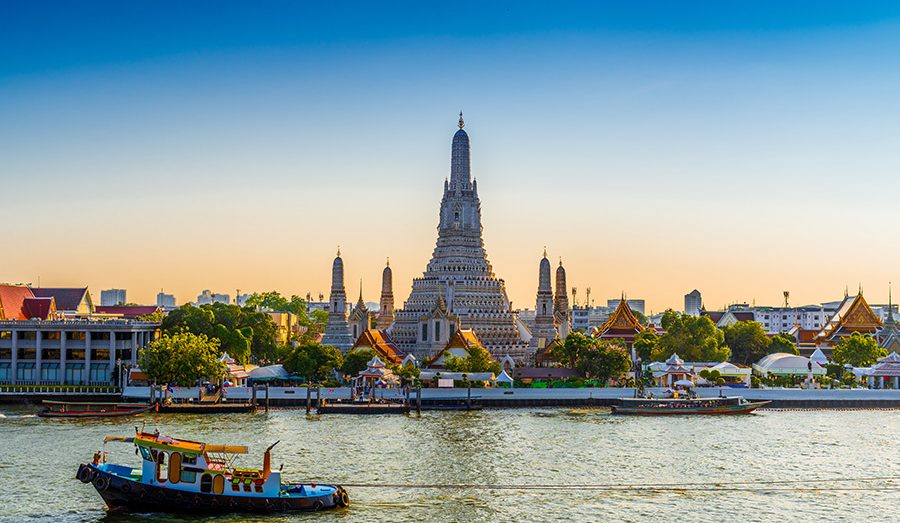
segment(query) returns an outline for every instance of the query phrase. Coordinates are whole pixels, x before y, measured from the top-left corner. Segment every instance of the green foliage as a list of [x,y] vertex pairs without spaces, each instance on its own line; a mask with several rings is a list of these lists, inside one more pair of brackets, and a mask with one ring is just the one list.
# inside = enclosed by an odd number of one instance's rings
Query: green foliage
[[794,337],[785,333],[779,333],[772,337],[767,354],[780,353],[785,353],[799,355],[799,350],[796,344],[796,341]]
[[631,368],[631,362],[628,354],[624,349],[624,344],[606,341],[592,343],[590,347],[581,351],[578,356],[576,363],[576,369],[585,377],[598,379],[602,384],[613,378],[617,379]]
[[403,365],[396,374],[402,379],[411,380],[415,380],[419,378],[420,373],[420,369],[411,363],[406,363],[408,364]]
[[651,361],[652,354],[659,341],[659,336],[654,330],[646,329],[636,334],[636,335],[632,346],[636,352],[637,356],[641,358],[642,362],[647,362]]
[[879,347],[876,341],[873,337],[856,332],[852,332],[851,336],[842,339],[835,347],[832,354],[832,360],[836,363],[843,365],[848,364],[854,367],[864,367],[874,364],[878,359],[887,355],[886,350]]
[[751,388],[759,388],[761,384],[761,382],[760,378],[756,375],[751,375],[750,380],[750,384]]
[[341,370],[345,375],[354,376],[358,375],[363,370],[367,369],[367,363],[376,355],[375,351],[369,348],[359,348],[349,351],[344,357],[344,361]]
[[161,323],[165,317],[165,313],[161,310],[158,309],[152,313],[144,315],[139,316],[135,318],[138,321],[142,321],[156,323]]
[[750,364],[757,361],[768,353],[771,341],[760,323],[753,321],[741,321],[724,328],[724,335],[725,343],[731,351],[731,361],[743,364]]
[[308,343],[290,349],[284,359],[284,367],[288,372],[302,376],[309,382],[320,382],[327,379],[334,369],[342,368],[343,362],[343,356],[338,348],[313,343]]
[[834,379],[841,379],[844,373],[844,369],[843,365],[832,363],[830,363],[825,366],[826,371],[826,375]]
[[480,346],[476,345],[469,348],[465,357],[458,357],[451,355],[444,356],[444,367],[453,372],[464,372],[468,373],[481,372],[491,372],[495,374],[500,374],[503,370],[501,364],[493,359],[489,351]]
[[724,335],[707,316],[696,317],[691,315],[685,315],[668,309],[664,314],[661,323],[666,332],[660,337],[656,346],[652,351],[651,357],[652,361],[663,361],[676,352],[684,361],[698,361],[717,362],[726,361],[730,355],[730,349],[724,345]]
[[262,363],[277,361],[281,354],[276,342],[277,327],[268,314],[237,306],[217,303],[197,307],[187,304],[170,312],[162,321],[162,331],[171,335],[184,330],[219,340],[222,350],[228,352],[238,363],[247,363],[252,360]]
[[215,381],[223,377],[225,372],[225,364],[217,360],[220,354],[219,342],[215,339],[210,339],[204,334],[196,335],[185,330],[171,335],[166,334],[140,351],[138,364],[151,380],[157,383],[173,383],[185,386],[190,386],[203,379]]
[[551,350],[551,356],[554,360],[567,363],[570,368],[575,368],[580,353],[585,350],[589,349],[595,343],[593,339],[580,332],[573,332],[568,335],[562,344],[559,344]]

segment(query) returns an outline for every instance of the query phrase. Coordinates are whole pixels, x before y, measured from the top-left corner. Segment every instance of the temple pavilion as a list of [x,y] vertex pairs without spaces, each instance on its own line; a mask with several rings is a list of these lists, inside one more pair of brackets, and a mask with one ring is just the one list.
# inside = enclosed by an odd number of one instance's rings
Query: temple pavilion
[[880,389],[900,389],[900,355],[896,352],[892,352],[887,356],[879,359],[877,363],[865,371],[864,375],[866,379],[869,388]]
[[432,362],[429,368],[443,368],[444,358],[451,355],[460,358],[468,357],[468,350],[474,347],[484,347],[476,332],[472,329],[464,329],[458,328],[450,338],[444,348],[432,356]]
[[604,324],[594,330],[593,337],[596,339],[620,339],[625,341],[626,345],[630,348],[634,341],[636,335],[647,328],[641,324],[631,309],[623,295],[617,307]]
[[846,296],[836,312],[813,339],[816,347],[822,351],[825,355],[830,357],[834,347],[838,343],[844,338],[855,332],[874,336],[882,329],[883,325],[880,319],[872,310],[860,291],[856,296]]
[[390,364],[399,364],[403,361],[405,354],[396,345],[388,333],[379,329],[366,329],[358,337],[351,350],[362,349],[369,349],[375,352],[378,357]]

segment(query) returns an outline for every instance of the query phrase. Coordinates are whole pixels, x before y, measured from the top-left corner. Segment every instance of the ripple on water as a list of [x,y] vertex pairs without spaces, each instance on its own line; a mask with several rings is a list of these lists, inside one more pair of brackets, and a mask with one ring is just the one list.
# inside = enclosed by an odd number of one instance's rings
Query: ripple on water
[[[826,519],[830,521],[872,519],[894,510],[896,495],[877,492],[789,492],[774,490],[744,492],[599,491],[415,490],[351,488],[352,507],[342,512],[264,517],[230,516],[196,519],[159,514],[107,515],[94,489],[71,479],[78,464],[90,458],[105,434],[130,434],[145,421],[147,428],[191,439],[250,445],[252,454],[243,458],[242,464],[258,467],[264,447],[281,439],[274,456],[275,467],[283,463],[286,479],[365,483],[592,484],[757,481],[874,476],[900,476],[900,464],[891,458],[900,452],[900,413],[889,411],[764,412],[747,417],[614,418],[607,409],[517,409],[470,412],[430,412],[417,416],[308,416],[302,411],[283,410],[247,415],[148,415],[135,418],[77,421],[34,419],[32,411],[6,409],[0,422],[0,484],[16,487],[0,490],[0,521],[127,521],[150,522],[205,521],[226,522],[249,521],[381,521],[614,520],[618,521],[729,520],[754,521]],[[110,445],[110,461],[138,464],[131,448],[125,445]]]

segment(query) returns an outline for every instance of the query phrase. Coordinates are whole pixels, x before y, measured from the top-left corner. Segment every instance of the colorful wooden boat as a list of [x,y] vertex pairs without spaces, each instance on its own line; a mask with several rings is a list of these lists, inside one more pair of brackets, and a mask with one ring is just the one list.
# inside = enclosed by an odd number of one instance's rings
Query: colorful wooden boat
[[42,402],[44,409],[36,415],[40,417],[71,418],[114,417],[130,416],[147,412],[151,409],[152,405],[141,403],[88,402],[70,402],[46,400]]
[[85,483],[91,483],[112,511],[145,512],[177,512],[206,514],[236,512],[252,512],[265,513],[289,511],[314,511],[345,507],[350,503],[347,493],[341,486],[316,484],[283,484],[280,470],[271,470],[271,451],[274,444],[264,451],[263,469],[244,469],[234,467],[235,457],[248,452],[245,446],[216,445],[172,438],[155,433],[138,432],[133,438],[109,436],[103,440],[133,443],[142,459],[142,466],[136,469],[129,466],[106,463],[106,452],[96,452],[91,463],[79,465],[76,478]]
[[657,399],[649,398],[620,398],[620,404],[611,407],[613,414],[634,415],[716,415],[747,414],[771,402],[768,401],[751,402],[741,397],[730,397],[678,399],[666,398]]

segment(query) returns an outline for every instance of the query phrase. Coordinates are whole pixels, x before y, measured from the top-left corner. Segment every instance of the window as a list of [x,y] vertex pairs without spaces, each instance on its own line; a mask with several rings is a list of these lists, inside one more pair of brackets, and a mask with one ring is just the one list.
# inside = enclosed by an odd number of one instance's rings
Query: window
[[41,336],[42,340],[59,340],[60,338],[60,332],[58,331],[42,331]]
[[162,451],[156,451],[156,481],[160,483],[166,482],[168,478],[168,470],[166,466],[166,453]]
[[182,470],[180,480],[184,483],[196,483],[196,472],[186,470]]
[[210,493],[212,489],[212,482],[213,484],[212,474],[206,473],[201,476],[200,485],[200,491],[203,493]]
[[427,323],[423,323],[421,327],[421,339],[423,342],[428,340],[428,327]]
[[139,447],[140,451],[141,454],[144,460],[149,461],[154,461],[154,458],[150,451],[150,450],[145,447]]
[[11,339],[11,335],[12,335],[11,331],[0,331],[0,340]]
[[435,320],[434,325],[435,337],[435,341],[439,341],[441,333],[440,332],[440,322]]

